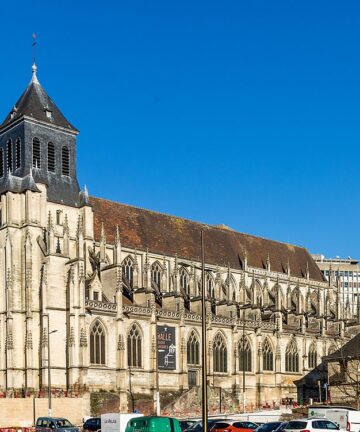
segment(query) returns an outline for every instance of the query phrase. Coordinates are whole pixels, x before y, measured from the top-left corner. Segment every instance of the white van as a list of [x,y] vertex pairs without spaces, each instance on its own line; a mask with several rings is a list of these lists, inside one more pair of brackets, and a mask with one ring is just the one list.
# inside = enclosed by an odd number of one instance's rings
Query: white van
[[325,418],[335,423],[339,428],[341,432],[360,432],[360,412],[352,408],[343,406],[310,406],[308,410],[308,414],[309,418]]
[[126,413],[107,413],[101,415],[101,432],[125,432],[126,427],[129,420],[138,417],[142,417],[144,414]]

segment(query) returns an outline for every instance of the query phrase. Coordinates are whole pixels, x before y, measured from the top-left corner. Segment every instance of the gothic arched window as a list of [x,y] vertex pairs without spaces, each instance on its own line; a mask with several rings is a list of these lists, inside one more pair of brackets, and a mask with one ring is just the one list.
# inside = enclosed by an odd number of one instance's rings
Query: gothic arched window
[[7,171],[13,172],[13,158],[12,145],[12,141],[10,138],[7,142]]
[[316,346],[313,344],[312,344],[309,349],[308,358],[308,367],[314,369],[317,365],[317,353]]
[[180,288],[184,290],[187,295],[191,294],[190,293],[190,280],[189,275],[187,271],[184,267],[181,267],[179,272]]
[[95,364],[105,364],[105,358],[106,360],[105,352],[106,348],[105,341],[105,330],[102,324],[99,320],[96,320],[92,326],[90,332],[90,363]]
[[250,343],[248,339],[246,338],[241,338],[238,345],[239,349],[239,370],[241,371],[245,370],[246,372],[250,372],[252,367],[251,356],[252,355]]
[[15,154],[15,165],[16,169],[21,167],[21,139],[19,138],[16,139]]
[[286,349],[285,356],[285,370],[288,372],[298,372],[299,370],[299,356],[297,346],[295,340],[291,340],[288,344]]
[[220,333],[217,333],[217,334],[214,339],[213,344],[213,358],[214,372],[222,372],[226,373],[227,371],[227,350],[226,343],[223,337]]
[[0,152],[0,177],[3,177],[4,175],[4,151],[1,147]]
[[199,365],[200,361],[199,360],[199,347],[200,345],[198,336],[195,331],[191,331],[190,335],[187,342],[187,363],[191,365]]
[[47,159],[48,164],[47,169],[51,172],[55,172],[55,147],[53,143],[49,141],[48,146],[48,161]]
[[122,265],[122,274],[130,288],[133,288],[134,272],[134,264],[132,258],[129,256],[123,260]]
[[62,149],[62,175],[69,176],[70,174],[70,154],[69,149],[67,146],[63,146]]
[[33,138],[32,155],[32,163],[34,168],[41,168],[41,156],[40,141],[37,137]]
[[268,371],[273,371],[273,351],[270,343],[268,339],[265,339],[265,340],[263,344],[263,370]]
[[152,264],[151,269],[151,280],[153,285],[160,291],[161,287],[162,268],[158,262],[156,262]]
[[133,324],[128,332],[127,341],[128,362],[128,366],[133,367],[142,367],[142,339],[141,332],[137,324]]

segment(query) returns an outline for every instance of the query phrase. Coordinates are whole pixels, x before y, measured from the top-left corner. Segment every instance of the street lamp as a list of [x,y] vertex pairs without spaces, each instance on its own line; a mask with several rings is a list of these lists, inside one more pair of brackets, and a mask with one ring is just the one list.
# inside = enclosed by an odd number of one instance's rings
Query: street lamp
[[57,330],[49,331],[50,324],[49,315],[48,318],[48,329],[47,327],[48,334],[47,332],[48,338],[48,415],[50,418],[52,414],[51,397],[51,375],[50,356],[50,350],[51,352],[50,345],[50,335],[57,332]]
[[129,391],[128,389],[132,402],[132,413],[134,413],[135,407],[135,402],[132,390],[132,382],[131,377],[133,374],[131,372],[131,368],[129,365],[128,369],[129,373]]
[[[205,264],[204,232],[203,228],[201,231],[201,267],[192,266],[195,268],[201,269],[202,275],[201,301],[202,329],[201,347],[202,353],[202,418],[203,432],[208,432],[208,406],[207,383],[207,344],[206,321],[206,299]],[[186,263],[182,263],[180,264],[186,267],[190,267],[190,265]]]
[[206,312],[205,273],[205,261],[204,238],[204,232],[205,231],[201,230],[201,245],[202,267],[202,327],[202,416],[203,432],[208,432],[208,407],[207,384],[207,358],[206,325]]
[[[242,379],[242,407],[243,413],[245,413],[246,395],[245,397],[246,389],[246,381],[245,360],[245,314],[244,312],[242,319],[243,317],[242,328]],[[243,310],[251,308],[253,308],[251,304],[247,305],[244,305],[240,306],[240,309]]]
[[359,412],[360,407],[359,394],[359,378],[360,370],[360,366],[358,363],[357,368],[357,374],[356,391],[356,395],[357,409]]

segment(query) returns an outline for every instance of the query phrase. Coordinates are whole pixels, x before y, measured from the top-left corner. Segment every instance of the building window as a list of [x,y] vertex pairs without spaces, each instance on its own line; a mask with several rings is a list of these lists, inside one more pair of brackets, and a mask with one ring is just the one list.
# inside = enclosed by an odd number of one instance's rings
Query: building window
[[56,213],[56,224],[58,225],[62,225],[62,217],[63,211],[61,210],[57,210]]
[[90,335],[90,363],[95,364],[100,364],[105,365],[105,348],[106,350],[105,341],[105,329],[100,321],[96,320],[91,328]]
[[199,365],[199,339],[196,333],[192,330],[188,339],[187,344],[187,363],[191,365]]
[[40,141],[39,139],[35,137],[33,140],[33,146],[32,159],[33,167],[36,168],[41,168],[41,158]]
[[70,164],[69,149],[67,146],[63,146],[65,147],[62,147],[62,175],[69,176],[70,174]]
[[263,346],[263,370],[268,371],[273,371],[273,352],[270,343],[268,339],[265,339]]
[[314,369],[317,365],[317,353],[316,348],[314,344],[313,343],[310,347],[308,357],[308,367]]
[[241,371],[245,370],[246,372],[250,372],[251,370],[251,348],[249,340],[246,338],[242,338],[239,342],[239,370]]
[[21,139],[19,138],[17,138],[16,142],[16,146],[15,151],[16,149],[15,159],[15,163],[16,169],[21,167]]
[[7,142],[7,171],[8,171],[12,172],[13,168],[13,159],[12,146],[12,142],[10,138]]
[[160,291],[161,287],[161,283],[162,269],[159,263],[157,262],[156,262],[152,264],[151,269],[151,278],[152,286],[153,286],[158,290]]
[[137,324],[133,324],[130,329],[127,339],[128,361],[128,366],[133,367],[141,367],[142,363],[142,339],[140,330]]
[[221,372],[226,373],[227,371],[227,349],[226,344],[224,339],[220,333],[218,333],[215,337],[213,343],[213,356],[214,372]]
[[288,343],[286,350],[285,357],[285,370],[288,372],[299,372],[299,356],[297,346],[295,340],[293,340]]
[[188,373],[188,384],[189,388],[191,388],[197,386],[197,377],[198,373],[197,370],[189,370]]
[[181,267],[180,272],[180,288],[188,295],[190,295],[190,280],[189,275],[187,271],[184,267]]
[[4,175],[4,151],[1,147],[0,152],[0,177],[3,177]]
[[125,283],[129,288],[133,288],[134,274],[134,264],[132,258],[128,256],[123,260],[122,267],[122,273]]
[[208,272],[207,271],[205,278],[206,283],[206,287],[208,298],[215,298],[214,286],[214,282],[212,277],[210,273]]
[[48,146],[48,164],[47,168],[49,172],[55,172],[55,147],[53,143],[49,141]]
[[98,301],[99,299],[99,293],[98,291],[94,291],[93,294],[93,299],[94,301]]

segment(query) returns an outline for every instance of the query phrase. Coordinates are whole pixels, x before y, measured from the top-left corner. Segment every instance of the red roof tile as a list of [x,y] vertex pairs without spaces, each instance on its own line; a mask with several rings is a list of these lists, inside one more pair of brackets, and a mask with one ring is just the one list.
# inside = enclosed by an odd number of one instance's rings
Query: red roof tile
[[113,242],[117,224],[120,231],[122,245],[133,249],[144,250],[148,248],[150,252],[172,256],[177,254],[179,258],[200,261],[201,254],[200,243],[200,231],[204,228],[205,236],[205,259],[208,264],[225,266],[229,264],[231,268],[241,269],[241,261],[244,257],[245,249],[248,257],[248,265],[259,268],[264,268],[268,254],[271,264],[271,270],[278,272],[284,272],[289,262],[292,276],[305,277],[307,264],[308,265],[311,279],[318,281],[324,280],[320,270],[311,256],[305,248],[292,245],[237,232],[227,228],[216,227],[123,204],[114,202],[99,198],[91,197],[90,202],[93,207],[95,239],[99,241],[102,222],[104,226],[108,243]]

